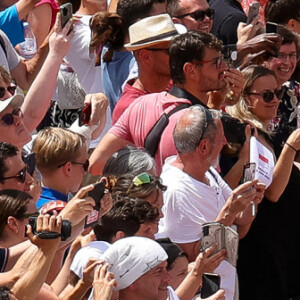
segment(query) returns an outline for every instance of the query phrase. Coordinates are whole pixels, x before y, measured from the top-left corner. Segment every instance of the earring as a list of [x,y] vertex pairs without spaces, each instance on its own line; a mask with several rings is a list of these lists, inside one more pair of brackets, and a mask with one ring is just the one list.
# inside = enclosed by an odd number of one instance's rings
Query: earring
[[18,229],[16,229],[15,232],[17,235],[19,233]]

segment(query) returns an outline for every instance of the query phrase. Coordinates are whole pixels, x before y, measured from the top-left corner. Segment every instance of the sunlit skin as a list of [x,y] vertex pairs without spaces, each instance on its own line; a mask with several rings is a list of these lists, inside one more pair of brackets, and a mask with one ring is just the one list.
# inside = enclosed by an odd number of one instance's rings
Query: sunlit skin
[[[185,18],[181,19],[175,19],[175,21],[182,24],[186,26],[189,31],[193,30],[196,31],[209,33],[211,30],[213,23],[211,19],[206,16],[205,17],[203,21],[199,21],[195,20],[190,16],[186,16]],[[181,8],[178,14],[176,15],[183,15],[181,14],[191,13],[198,10],[206,10],[210,7],[209,6],[206,0],[180,0],[179,4]]]
[[170,285],[175,291],[180,284],[186,276],[188,272],[188,259],[184,256],[180,256],[176,258],[176,259],[171,265],[168,271],[171,276],[172,276],[172,280],[170,281]]
[[[246,102],[250,111],[263,123],[266,128],[269,121],[276,117],[278,108],[280,102],[275,94],[273,99],[270,103],[266,103],[261,95],[248,95],[246,98]],[[254,81],[253,85],[250,92],[259,93],[266,91],[270,91],[274,92],[277,88],[277,82],[274,76],[270,75],[260,77]]]
[[[279,57],[274,57],[269,60],[265,62],[265,66],[275,72],[276,78],[278,84],[278,88],[280,88],[282,84],[290,79],[296,67],[298,61],[296,45],[293,43],[291,44],[285,44],[280,47],[279,53]],[[287,55],[287,57],[283,58],[284,55]]]

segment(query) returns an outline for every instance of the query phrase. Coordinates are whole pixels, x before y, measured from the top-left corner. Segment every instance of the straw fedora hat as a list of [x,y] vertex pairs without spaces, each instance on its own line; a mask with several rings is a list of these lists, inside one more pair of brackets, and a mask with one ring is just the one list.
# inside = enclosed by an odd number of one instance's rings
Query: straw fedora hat
[[171,18],[168,14],[161,14],[141,19],[143,20],[138,21],[129,27],[129,33],[130,43],[124,45],[127,50],[132,51],[170,41],[178,33]]

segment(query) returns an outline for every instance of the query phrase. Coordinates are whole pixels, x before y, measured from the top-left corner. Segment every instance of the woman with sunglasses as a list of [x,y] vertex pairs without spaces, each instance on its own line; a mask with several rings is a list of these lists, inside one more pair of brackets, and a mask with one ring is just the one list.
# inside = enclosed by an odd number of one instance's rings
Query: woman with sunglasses
[[[240,299],[287,299],[289,291],[287,284],[290,272],[286,271],[294,264],[300,266],[300,261],[296,252],[296,248],[289,245],[295,245],[299,243],[297,230],[299,229],[299,194],[300,166],[295,161],[300,158],[300,128],[289,136],[275,165],[272,184],[266,189],[265,197],[259,206],[257,215],[246,237],[240,241],[239,251],[238,270],[240,285]],[[250,66],[242,71],[246,80],[242,99],[235,105],[226,109],[232,116],[244,122],[249,122],[257,128],[259,140],[272,150],[273,146],[272,132],[268,132],[270,121],[277,115],[277,111],[280,101],[277,81],[274,72],[261,66]],[[293,273],[292,277],[297,273]]]
[[25,225],[28,224],[28,217],[39,216],[31,196],[24,192],[10,189],[0,191],[0,212],[1,210],[0,218],[0,246],[3,248],[8,248],[24,241],[28,238],[25,237]]

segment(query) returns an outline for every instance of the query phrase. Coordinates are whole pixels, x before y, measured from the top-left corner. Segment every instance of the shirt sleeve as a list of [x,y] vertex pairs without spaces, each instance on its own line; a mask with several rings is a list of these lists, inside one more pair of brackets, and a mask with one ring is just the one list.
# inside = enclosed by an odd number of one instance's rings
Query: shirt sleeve
[[4,272],[8,259],[9,253],[9,249],[5,248],[0,248],[0,272]]
[[12,5],[0,13],[0,29],[5,32],[13,46],[14,46],[24,41],[23,22],[19,20],[18,12],[17,9],[16,5]]

